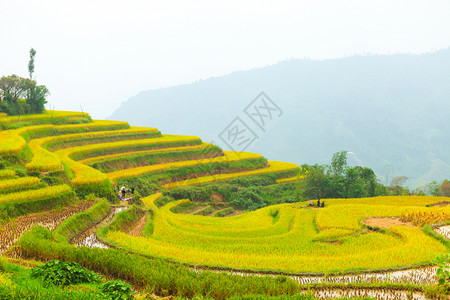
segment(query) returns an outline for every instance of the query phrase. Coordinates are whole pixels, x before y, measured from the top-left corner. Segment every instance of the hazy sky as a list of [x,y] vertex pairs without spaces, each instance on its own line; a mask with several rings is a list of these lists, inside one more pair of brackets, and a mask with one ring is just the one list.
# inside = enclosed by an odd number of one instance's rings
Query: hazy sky
[[420,53],[450,47],[450,0],[414,0],[371,0],[251,1],[247,0],[233,1],[142,1],[84,0],[72,1],[50,0],[35,1],[15,0],[0,0],[0,75],[16,74],[27,77],[28,50],[32,47],[37,50],[35,74],[39,83],[47,85],[51,93],[49,101],[56,110],[80,110],[80,105],[95,118],[104,118],[110,115],[121,103],[140,91],[186,83],[210,77],[272,64],[291,58],[309,58],[320,59],[371,53]]

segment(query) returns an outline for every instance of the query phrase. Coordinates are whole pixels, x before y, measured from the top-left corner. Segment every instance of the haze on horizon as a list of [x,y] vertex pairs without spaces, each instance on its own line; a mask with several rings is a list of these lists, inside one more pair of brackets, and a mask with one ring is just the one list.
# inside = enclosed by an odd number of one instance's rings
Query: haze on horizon
[[106,118],[124,101],[141,91],[187,83],[236,71],[265,66],[293,58],[327,59],[358,54],[423,53],[449,47],[450,1],[442,0],[423,1],[355,0],[335,1],[331,0],[309,1],[228,1],[224,4],[217,1],[126,1],[74,1],[70,2],[51,0],[37,1],[25,0],[11,1],[1,0],[0,33],[3,41],[0,58],[0,76],[14,74],[27,77],[28,50],[32,47],[37,50],[35,74],[39,83],[47,85],[51,93],[49,104],[57,110],[80,110],[80,106],[95,118]]

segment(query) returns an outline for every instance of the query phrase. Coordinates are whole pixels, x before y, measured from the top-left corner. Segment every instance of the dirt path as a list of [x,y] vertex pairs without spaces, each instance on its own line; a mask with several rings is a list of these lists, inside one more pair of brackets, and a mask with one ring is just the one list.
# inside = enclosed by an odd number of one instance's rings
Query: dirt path
[[92,248],[96,247],[103,248],[109,248],[109,246],[103,243],[97,238],[96,234],[97,230],[109,224],[115,215],[127,209],[127,206],[117,206],[111,208],[110,212],[101,220],[95,225],[88,228],[81,232],[70,241],[71,244],[75,244],[77,246],[87,246]]
[[21,236],[25,232],[29,230],[32,226],[39,225],[52,230],[61,224],[64,220],[73,215],[86,210],[94,204],[94,202],[80,201],[74,206],[65,207],[59,210],[48,211],[41,213],[37,213],[21,216],[0,226],[0,253],[8,250]]

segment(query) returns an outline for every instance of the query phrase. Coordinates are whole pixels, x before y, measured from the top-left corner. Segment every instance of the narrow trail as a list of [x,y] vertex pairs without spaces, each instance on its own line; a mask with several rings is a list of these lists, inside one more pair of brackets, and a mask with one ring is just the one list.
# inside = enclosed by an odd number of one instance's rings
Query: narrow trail
[[78,247],[82,246],[86,246],[92,248],[109,248],[109,246],[99,240],[96,234],[97,230],[109,224],[112,220],[115,215],[127,209],[127,206],[114,206],[106,216],[96,224],[88,228],[81,232],[70,241],[70,243],[75,245]]

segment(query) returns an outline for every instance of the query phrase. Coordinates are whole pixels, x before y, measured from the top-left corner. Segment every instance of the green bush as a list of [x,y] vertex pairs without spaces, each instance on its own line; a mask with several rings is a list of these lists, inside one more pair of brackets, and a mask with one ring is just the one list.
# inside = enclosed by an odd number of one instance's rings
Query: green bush
[[101,276],[80,266],[78,263],[72,262],[66,262],[57,260],[53,260],[42,265],[37,266],[32,269],[31,276],[35,278],[42,278],[44,282],[60,286],[61,285],[67,285],[83,283],[92,283],[99,282]]
[[120,280],[116,280],[114,281],[109,281],[103,284],[101,287],[102,292],[106,294],[111,298],[109,299],[120,300],[118,299],[128,300],[133,298],[132,295],[136,293],[132,290],[132,286]]

